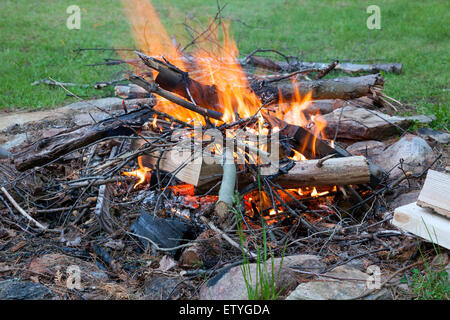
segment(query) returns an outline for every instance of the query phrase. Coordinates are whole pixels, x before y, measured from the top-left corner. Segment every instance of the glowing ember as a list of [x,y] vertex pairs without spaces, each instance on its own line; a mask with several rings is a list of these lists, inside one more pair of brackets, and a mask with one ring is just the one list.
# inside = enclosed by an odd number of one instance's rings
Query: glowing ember
[[138,186],[142,184],[150,179],[150,175],[151,169],[142,165],[142,157],[138,157],[138,161],[139,169],[127,172],[123,172],[121,175],[138,177],[139,181],[134,185],[134,189]]
[[168,187],[175,195],[180,196],[185,196],[187,195],[194,196],[195,193],[194,186],[189,184],[184,184],[182,185],[170,186]]

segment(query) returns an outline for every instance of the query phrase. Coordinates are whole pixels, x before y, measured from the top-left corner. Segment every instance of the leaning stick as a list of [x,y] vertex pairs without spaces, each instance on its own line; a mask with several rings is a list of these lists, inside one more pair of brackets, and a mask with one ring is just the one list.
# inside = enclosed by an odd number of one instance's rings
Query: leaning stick
[[13,198],[7,191],[4,187],[1,187],[1,191],[4,193],[7,198],[11,203],[19,212],[21,214],[30,221],[34,224],[40,229],[44,231],[48,229],[47,228],[30,216],[25,210],[21,208],[18,204]]

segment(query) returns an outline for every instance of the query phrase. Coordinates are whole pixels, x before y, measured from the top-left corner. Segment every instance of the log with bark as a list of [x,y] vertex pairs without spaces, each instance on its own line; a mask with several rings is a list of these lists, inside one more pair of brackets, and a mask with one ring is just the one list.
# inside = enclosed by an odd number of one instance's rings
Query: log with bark
[[72,151],[90,144],[106,137],[122,135],[132,135],[136,133],[136,129],[139,128],[152,117],[153,113],[151,109],[144,108],[134,111],[112,118],[104,120],[93,125],[89,125],[78,128],[69,132],[65,132],[48,138],[42,139],[38,141],[20,153],[15,155],[14,163],[17,171],[24,171],[35,167],[44,165]]
[[[290,139],[293,148],[308,158],[322,158],[335,153],[335,157],[349,157],[352,155],[337,143],[336,142],[334,148],[327,142],[323,140],[319,137],[315,137],[314,134],[307,129],[296,125],[289,124],[284,121],[274,117],[267,114],[263,117],[273,126],[281,127],[280,134],[280,140],[286,137]],[[373,187],[377,186],[386,174],[384,170],[378,166],[371,163],[369,163],[370,177],[370,183]]]
[[280,101],[280,93],[284,101],[291,101],[295,99],[297,92],[303,97],[310,93],[313,100],[330,99],[341,99],[345,100],[358,98],[364,96],[373,95],[372,89],[382,89],[384,79],[379,74],[375,74],[358,77],[344,77],[333,79],[306,81],[297,81],[294,86],[292,83],[282,84],[275,86],[269,85],[263,81],[253,81],[252,88],[264,104],[274,104]]
[[[261,68],[277,72],[292,72],[304,70],[313,70],[319,72],[328,68],[329,64],[327,63],[307,62],[299,61],[299,60],[287,62],[288,61],[276,61],[263,57],[255,56],[251,56],[241,60],[241,64],[249,64]],[[402,63],[388,63],[366,64],[342,63],[338,63],[334,68],[334,70],[340,71],[351,74],[356,73],[378,73],[381,71],[399,74],[402,70]]]

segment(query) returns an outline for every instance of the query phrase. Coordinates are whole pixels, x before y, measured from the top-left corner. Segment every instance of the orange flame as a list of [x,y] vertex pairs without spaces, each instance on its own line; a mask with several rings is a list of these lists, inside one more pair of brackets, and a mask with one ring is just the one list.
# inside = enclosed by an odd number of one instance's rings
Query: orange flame
[[151,172],[151,169],[142,165],[142,157],[140,156],[139,155],[138,160],[139,169],[127,172],[123,172],[121,175],[138,177],[139,181],[133,186],[134,190],[138,186],[149,180],[149,176],[147,173]]
[[312,193],[311,191],[311,197],[317,197],[325,195],[329,193],[329,191],[320,192],[320,194],[314,186]]

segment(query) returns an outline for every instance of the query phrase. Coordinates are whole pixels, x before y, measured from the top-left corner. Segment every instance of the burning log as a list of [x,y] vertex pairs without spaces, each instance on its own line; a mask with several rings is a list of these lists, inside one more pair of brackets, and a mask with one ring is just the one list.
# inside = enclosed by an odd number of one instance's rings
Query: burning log
[[[222,106],[219,105],[219,94],[223,94],[213,85],[204,85],[190,78],[187,72],[182,71],[176,67],[163,62],[138,52],[136,52],[146,65],[159,72],[155,81],[161,88],[150,85],[134,77],[129,78],[132,82],[141,86],[149,92],[153,92],[162,96],[171,101],[198,113],[202,114],[209,111],[216,111],[218,116],[224,111]],[[257,96],[261,99],[262,103],[277,103],[280,99],[280,92],[284,101],[289,101],[296,98],[300,93],[300,96],[305,96],[310,92],[312,100],[337,99],[354,99],[372,94],[371,89],[377,87],[382,87],[384,80],[380,75],[370,75],[359,77],[346,77],[329,80],[321,80],[297,82],[294,88],[291,83],[277,86],[279,87],[270,86],[266,82],[257,80],[252,82],[252,88]],[[194,101],[197,106],[177,97],[168,97],[168,91],[173,92],[189,100]],[[325,68],[319,69],[321,74],[330,70],[330,64]],[[220,120],[215,116],[207,115],[215,119]],[[337,67],[334,63],[332,66]]]
[[187,72],[184,72],[171,64],[169,69],[168,64],[139,52],[135,51],[136,54],[141,58],[145,65],[159,72],[154,81],[162,88],[168,91],[173,92],[191,101],[200,106],[211,108],[214,110],[222,112],[223,111],[218,102],[218,95],[216,86],[212,85],[206,85],[202,84],[197,81],[190,78]]
[[295,162],[294,166],[288,173],[280,175],[274,180],[284,188],[294,188],[310,186],[324,186],[343,185],[364,184],[370,182],[370,175],[369,166],[366,158],[362,156],[354,156],[350,157],[328,159],[319,164],[320,160],[310,160]]
[[126,114],[104,120],[93,125],[81,127],[72,131],[63,133],[38,141],[22,152],[15,157],[15,166],[18,171],[24,171],[34,167],[46,164],[72,151],[90,144],[106,137],[121,135],[132,135],[137,132],[133,127],[139,128],[150,119],[153,114],[152,109],[141,109]]
[[310,92],[312,100],[331,99],[341,99],[345,100],[358,98],[364,96],[372,95],[372,89],[383,87],[384,80],[379,74],[375,74],[358,77],[344,77],[333,79],[306,81],[302,81],[296,82],[294,86],[291,84],[283,84],[276,87],[268,85],[260,81],[255,81],[252,85],[253,91],[259,96],[263,103],[270,104],[277,103],[280,99],[280,93],[284,101],[289,101],[297,96],[305,96]]
[[[329,64],[325,63],[295,61],[290,63],[281,61],[276,61],[263,57],[251,56],[241,61],[242,64],[249,64],[261,68],[277,72],[292,72],[307,69],[312,69],[319,72],[328,68]],[[335,70],[351,74],[356,73],[378,73],[381,71],[399,74],[402,70],[402,64],[400,63],[367,64],[340,63],[335,66]]]
[[180,153],[180,151],[172,147],[160,154],[155,152],[149,155],[144,155],[141,157],[143,166],[151,168],[155,168],[159,158],[160,158],[159,165],[159,170],[174,174],[178,179],[186,183],[196,186],[209,185],[222,176],[222,166],[218,163],[214,163],[215,159],[206,160],[206,158],[194,159],[189,153]]
[[[269,116],[264,117],[272,124],[282,128],[279,134],[292,138],[294,143],[294,148],[308,158],[317,157],[322,158],[331,154],[335,154],[338,157],[350,157],[351,154],[337,144],[333,147],[323,140],[304,128],[299,126],[289,124],[277,118]],[[373,186],[377,186],[386,174],[384,170],[376,165],[369,163],[370,177],[370,184]]]

